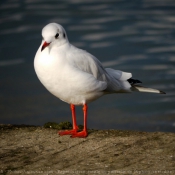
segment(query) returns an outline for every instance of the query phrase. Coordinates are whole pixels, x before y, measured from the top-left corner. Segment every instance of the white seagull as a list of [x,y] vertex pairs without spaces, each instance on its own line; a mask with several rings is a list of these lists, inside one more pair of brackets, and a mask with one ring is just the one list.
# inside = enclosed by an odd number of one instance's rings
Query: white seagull
[[[87,137],[88,134],[87,129],[87,104],[95,100],[104,95],[114,93],[133,92],[131,91],[149,92],[156,93],[165,94],[165,92],[154,89],[143,87],[139,85],[142,81],[132,79],[132,73],[123,72],[119,70],[115,70],[110,68],[104,68],[99,60],[94,56],[89,53],[70,44],[65,30],[62,26],[56,23],[51,23],[42,28],[42,35],[43,39],[39,48],[35,56],[34,63],[34,67],[37,75],[42,84],[44,85],[47,90],[60,99],[70,105],[72,113],[73,129],[59,132],[60,135],[71,135],[71,137]],[[76,122],[75,105],[83,105],[84,117],[84,127],[83,131],[78,132],[78,127]]]

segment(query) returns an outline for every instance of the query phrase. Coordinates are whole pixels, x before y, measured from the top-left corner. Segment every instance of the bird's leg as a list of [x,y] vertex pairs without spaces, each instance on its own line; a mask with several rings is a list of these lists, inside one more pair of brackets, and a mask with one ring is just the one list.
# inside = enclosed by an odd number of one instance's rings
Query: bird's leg
[[72,113],[73,128],[72,130],[60,131],[58,132],[60,136],[65,135],[69,135],[76,134],[78,129],[77,123],[76,122],[76,118],[75,105],[71,104],[70,106]]
[[84,104],[83,108],[84,116],[84,126],[83,131],[75,133],[73,133],[71,137],[73,138],[76,137],[87,137],[88,134],[87,129],[87,112],[88,108],[87,104]]
[[78,128],[76,120],[76,118],[75,105],[71,104],[70,107],[71,107],[72,115],[73,126],[73,130],[76,130],[77,132]]

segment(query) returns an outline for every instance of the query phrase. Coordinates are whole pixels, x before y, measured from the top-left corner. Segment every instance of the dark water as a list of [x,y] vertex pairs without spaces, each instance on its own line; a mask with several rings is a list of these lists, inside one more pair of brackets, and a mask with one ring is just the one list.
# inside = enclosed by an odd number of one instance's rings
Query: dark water
[[[116,94],[103,97],[89,105],[89,113],[88,122],[89,128],[104,129],[128,129],[150,131],[168,131],[175,132],[175,0],[111,0],[107,1],[87,0],[69,0],[65,1],[51,0],[1,0],[0,3],[0,123],[27,124],[43,125],[46,121],[55,121],[57,122],[71,120],[71,115],[69,105],[61,101],[47,92],[36,77],[33,66],[33,59],[41,41],[41,29],[47,24],[51,22],[56,22],[62,24],[67,32],[70,42],[76,46],[86,50],[93,54],[103,63],[105,67],[110,67],[128,72],[132,72],[134,77],[141,80],[145,86],[156,88],[165,91],[167,95],[141,93],[123,94]],[[79,124],[83,121],[81,107],[77,107],[77,118]]]

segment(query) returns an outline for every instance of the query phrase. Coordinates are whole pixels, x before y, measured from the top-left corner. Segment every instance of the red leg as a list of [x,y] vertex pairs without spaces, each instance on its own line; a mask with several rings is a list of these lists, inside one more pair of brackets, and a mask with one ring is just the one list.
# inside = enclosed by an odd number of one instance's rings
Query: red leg
[[60,136],[66,135],[70,135],[75,134],[77,133],[78,127],[76,121],[76,120],[75,105],[71,104],[70,106],[72,113],[73,128],[72,130],[60,131],[58,132]]
[[84,137],[82,138],[87,137],[88,134],[87,129],[87,113],[88,107],[86,103],[83,107],[84,117],[84,127],[83,131],[75,133],[73,133],[71,137],[73,138],[76,137]]
[[70,105],[72,113],[73,129],[76,130],[78,130],[77,121],[76,123],[76,118],[75,105],[70,104],[72,105]]

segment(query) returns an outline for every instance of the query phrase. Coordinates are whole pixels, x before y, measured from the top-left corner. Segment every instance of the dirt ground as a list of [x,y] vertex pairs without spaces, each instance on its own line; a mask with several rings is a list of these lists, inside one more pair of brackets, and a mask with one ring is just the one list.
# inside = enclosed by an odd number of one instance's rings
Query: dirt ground
[[78,174],[82,175],[113,174],[135,175],[142,174],[170,174],[175,175],[175,133],[168,133],[154,132],[150,133],[146,132],[126,131],[116,130],[89,130],[89,136],[86,138],[70,138],[70,136],[64,136],[60,137],[57,133],[58,131],[55,129],[31,126],[26,126],[0,125],[0,174],[9,175],[23,175],[28,174],[37,175]]

